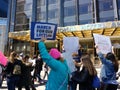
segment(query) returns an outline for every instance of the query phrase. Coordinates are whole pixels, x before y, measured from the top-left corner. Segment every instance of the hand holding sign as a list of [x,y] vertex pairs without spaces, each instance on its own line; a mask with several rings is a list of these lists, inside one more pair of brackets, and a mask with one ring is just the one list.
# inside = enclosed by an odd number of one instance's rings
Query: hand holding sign
[[110,38],[107,36],[97,34],[93,34],[95,42],[95,43],[97,46],[100,52],[104,54],[108,54],[107,53],[112,51],[112,47]]
[[96,53],[99,53],[100,51],[98,45],[95,45],[96,51]]
[[47,37],[46,39],[49,40],[55,40],[56,39],[57,25],[52,23],[48,23],[38,22],[32,22],[31,25],[31,34],[30,32],[31,36],[31,39],[34,40],[40,40],[43,35]]
[[45,41],[47,37],[44,35],[41,37],[41,41],[45,42],[43,41]]

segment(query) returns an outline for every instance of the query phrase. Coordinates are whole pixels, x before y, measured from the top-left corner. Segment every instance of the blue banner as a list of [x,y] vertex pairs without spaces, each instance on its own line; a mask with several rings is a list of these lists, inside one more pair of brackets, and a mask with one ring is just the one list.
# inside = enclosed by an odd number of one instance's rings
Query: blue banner
[[57,25],[57,24],[50,23],[36,22],[31,22],[31,33],[30,31],[31,36],[30,34],[32,40],[40,40],[42,36],[44,36],[48,39],[46,40],[55,40],[56,39]]

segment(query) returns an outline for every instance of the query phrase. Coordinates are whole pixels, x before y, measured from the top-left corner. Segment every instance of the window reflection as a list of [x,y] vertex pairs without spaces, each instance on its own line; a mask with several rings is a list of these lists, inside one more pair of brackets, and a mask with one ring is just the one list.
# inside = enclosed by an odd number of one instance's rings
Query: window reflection
[[114,15],[113,4],[113,0],[98,0],[98,8],[99,14],[98,12],[99,19],[98,17],[99,22],[113,21],[114,21]]
[[54,4],[59,0],[48,0],[48,4]]
[[117,5],[118,3],[117,7],[118,5],[118,9],[120,9],[120,0],[117,0]]
[[66,22],[65,21],[64,26],[70,26],[75,25],[75,22]]
[[92,12],[92,5],[88,3],[87,4],[83,4],[79,5],[79,14],[87,14],[91,12]]
[[119,15],[118,17],[120,21],[120,1],[120,0],[117,0],[118,11],[118,15]]
[[51,19],[59,17],[58,16],[58,10],[56,9],[52,9],[54,10],[49,10],[48,13],[48,19]]
[[110,21],[114,21],[114,17],[106,17],[104,18],[100,18],[100,22],[105,22]]
[[16,12],[17,10],[16,15],[16,20],[15,24],[16,22],[15,26],[15,30],[19,31],[20,30],[28,30],[30,28],[29,25],[31,21],[32,13],[32,1],[34,0],[20,0],[22,1],[18,0],[20,1],[17,0],[17,5]]
[[99,11],[103,11],[112,10],[113,8],[113,0],[98,0],[99,6]]
[[45,1],[47,0],[37,0],[37,6],[39,7],[40,6],[44,6],[46,2]]
[[75,6],[71,6],[69,7],[65,7],[64,10],[64,17],[70,16],[74,16],[75,14]]
[[80,20],[80,24],[88,24],[93,22],[92,19],[88,19],[90,20]]

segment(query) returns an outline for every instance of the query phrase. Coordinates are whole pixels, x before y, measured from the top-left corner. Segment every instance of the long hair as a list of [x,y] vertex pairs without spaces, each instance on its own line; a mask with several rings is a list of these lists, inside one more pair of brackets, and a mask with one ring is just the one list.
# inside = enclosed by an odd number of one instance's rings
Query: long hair
[[115,72],[117,72],[119,67],[118,61],[116,59],[115,55],[113,53],[109,52],[108,54],[107,52],[106,59],[112,61],[112,64],[113,62]]
[[11,52],[9,59],[11,63],[12,61],[12,64],[15,60],[17,56],[17,54],[14,50],[13,52]]
[[81,60],[83,64],[84,67],[88,69],[86,70],[88,70],[90,75],[93,76],[97,75],[97,71],[96,71],[95,67],[94,67],[89,55],[87,53],[86,55],[82,55]]

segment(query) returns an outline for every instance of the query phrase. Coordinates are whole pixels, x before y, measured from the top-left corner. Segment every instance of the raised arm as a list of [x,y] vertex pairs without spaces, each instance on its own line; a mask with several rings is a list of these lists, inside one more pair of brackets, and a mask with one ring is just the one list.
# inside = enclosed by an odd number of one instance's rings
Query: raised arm
[[45,45],[43,41],[40,41],[38,45],[40,54],[42,59],[43,59],[44,63],[45,61],[46,63],[50,68],[55,69],[56,69],[57,66],[58,68],[59,62],[52,57],[50,55],[47,50]]

